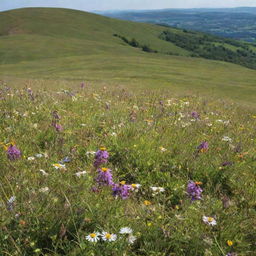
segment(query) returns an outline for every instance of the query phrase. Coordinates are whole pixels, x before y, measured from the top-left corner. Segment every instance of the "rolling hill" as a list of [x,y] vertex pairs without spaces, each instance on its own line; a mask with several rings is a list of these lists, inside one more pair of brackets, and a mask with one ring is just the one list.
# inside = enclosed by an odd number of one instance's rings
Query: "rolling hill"
[[[190,48],[162,37],[164,30],[183,38],[191,35],[181,30],[160,26],[113,19],[94,14],[74,10],[51,8],[27,8],[4,12],[0,13],[0,79],[18,78],[83,80],[98,83],[105,83],[117,85],[121,84],[128,85],[134,88],[170,88],[175,92],[189,92],[210,93],[219,97],[224,95],[236,100],[251,103],[255,102],[256,96],[256,71],[251,69],[230,63],[216,60],[208,60],[197,54]],[[255,49],[250,44],[242,44],[234,45],[236,41],[217,41],[221,38],[212,37],[205,43],[213,47],[220,46],[228,49],[235,54],[245,46],[254,54]],[[200,37],[205,35],[195,32],[193,36]],[[136,44],[134,48],[131,43],[134,38]]]

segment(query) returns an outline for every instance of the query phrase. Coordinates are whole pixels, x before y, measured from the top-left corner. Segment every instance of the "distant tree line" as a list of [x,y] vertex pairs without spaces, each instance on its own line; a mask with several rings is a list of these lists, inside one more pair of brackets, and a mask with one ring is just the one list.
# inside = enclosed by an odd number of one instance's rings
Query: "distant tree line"
[[[165,30],[160,34],[160,38],[166,41],[174,43],[177,46],[187,50],[191,52],[191,57],[201,57],[209,59],[225,61],[245,66],[249,68],[256,69],[256,54],[253,50],[249,48],[248,44],[234,40],[217,37],[210,35],[199,33],[192,32],[185,30],[178,32],[173,32],[169,30]],[[232,49],[232,45],[233,46],[239,49]],[[226,46],[228,43],[230,47]]]
[[116,34],[114,34],[112,35],[121,39],[127,44],[133,47],[142,49],[142,51],[152,53],[157,53],[158,51],[152,49],[147,45],[143,44],[142,46],[135,38],[133,38],[130,40],[123,36]]

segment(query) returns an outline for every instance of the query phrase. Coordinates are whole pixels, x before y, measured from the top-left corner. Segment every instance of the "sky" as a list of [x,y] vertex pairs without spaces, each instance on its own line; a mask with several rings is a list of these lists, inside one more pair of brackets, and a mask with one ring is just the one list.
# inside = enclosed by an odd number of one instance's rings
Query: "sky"
[[92,11],[96,10],[101,11],[109,10],[144,9],[152,9],[175,8],[186,8],[219,7],[229,7],[248,6],[252,6],[256,7],[256,0],[0,0],[0,11],[18,8],[27,7],[61,7],[66,8],[77,9],[87,11]]

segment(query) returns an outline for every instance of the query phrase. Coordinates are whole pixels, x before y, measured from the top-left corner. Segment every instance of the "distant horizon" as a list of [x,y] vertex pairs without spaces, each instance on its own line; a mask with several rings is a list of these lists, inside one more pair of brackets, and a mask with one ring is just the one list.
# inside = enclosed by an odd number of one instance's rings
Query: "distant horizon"
[[256,7],[256,0],[216,0],[212,1],[198,0],[179,0],[175,1],[165,0],[160,0],[156,1],[150,0],[87,0],[40,0],[0,0],[0,11],[10,10],[24,8],[35,7],[64,8],[77,10],[93,12],[121,11],[136,11],[151,10],[174,9],[212,9],[231,8]]
[[256,8],[256,6],[244,6],[226,7],[197,7],[189,8],[185,7],[175,8],[163,8],[145,9],[114,9],[100,10],[94,9],[96,10],[86,10],[75,8],[52,6],[27,6],[25,7],[20,7],[8,9],[3,9],[5,10],[0,9],[0,12],[22,9],[35,8],[44,8],[61,9],[65,9],[76,10],[80,11],[97,13],[109,12],[113,12],[128,11],[126,12],[133,11],[149,11],[168,10],[189,10],[216,9],[231,9],[250,8]]

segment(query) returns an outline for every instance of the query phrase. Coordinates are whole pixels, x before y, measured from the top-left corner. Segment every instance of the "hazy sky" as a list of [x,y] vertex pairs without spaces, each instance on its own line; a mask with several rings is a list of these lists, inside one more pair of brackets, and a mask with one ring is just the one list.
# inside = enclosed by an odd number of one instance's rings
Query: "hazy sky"
[[225,7],[248,6],[256,6],[256,0],[0,0],[0,11],[17,8],[26,7],[62,7],[89,11],[94,10],[106,10],[129,9],[150,9],[173,8],[188,8],[211,7]]

